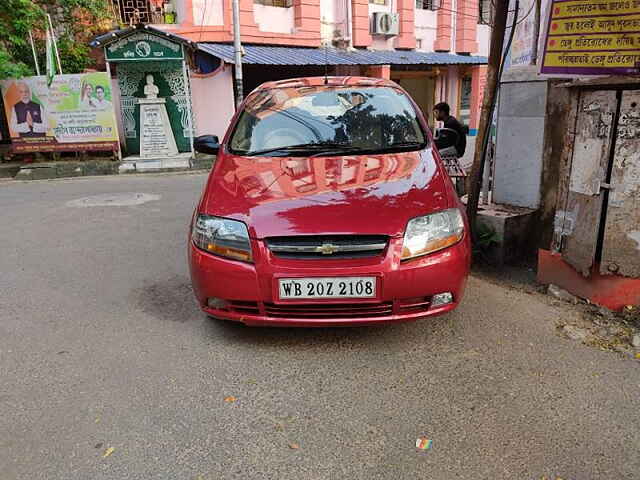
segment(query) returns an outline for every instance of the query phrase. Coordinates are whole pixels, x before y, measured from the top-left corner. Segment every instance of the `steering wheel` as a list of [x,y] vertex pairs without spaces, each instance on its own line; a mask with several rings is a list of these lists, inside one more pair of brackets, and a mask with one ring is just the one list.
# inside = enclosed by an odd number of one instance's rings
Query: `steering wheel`
[[294,145],[307,143],[310,141],[301,134],[289,128],[277,128],[264,135],[263,143],[261,147],[265,149],[274,148],[281,146]]

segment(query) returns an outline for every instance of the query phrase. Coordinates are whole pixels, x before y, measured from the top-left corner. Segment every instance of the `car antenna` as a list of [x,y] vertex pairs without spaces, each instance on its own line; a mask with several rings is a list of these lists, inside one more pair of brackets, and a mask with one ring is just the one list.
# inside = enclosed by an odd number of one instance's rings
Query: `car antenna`
[[325,43],[325,66],[324,64],[325,69],[325,73],[324,84],[327,85],[328,85],[328,45],[329,44]]

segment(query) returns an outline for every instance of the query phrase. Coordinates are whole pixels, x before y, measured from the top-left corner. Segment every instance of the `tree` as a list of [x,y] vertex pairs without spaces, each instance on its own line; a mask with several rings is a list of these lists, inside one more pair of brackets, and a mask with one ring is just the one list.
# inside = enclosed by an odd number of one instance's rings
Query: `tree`
[[28,32],[35,29],[43,30],[45,18],[43,9],[37,4],[29,0],[0,0],[0,38],[0,78],[17,77],[34,74],[33,64],[26,60],[31,58]]
[[51,15],[54,29],[58,42],[58,48],[64,73],[80,73],[85,69],[95,66],[95,58],[91,57],[91,51],[88,44],[91,38],[112,28],[113,24],[113,11],[109,0],[0,0],[0,55],[0,78],[28,76],[36,73],[28,34],[32,31],[40,65],[44,65],[46,21],[46,12]]

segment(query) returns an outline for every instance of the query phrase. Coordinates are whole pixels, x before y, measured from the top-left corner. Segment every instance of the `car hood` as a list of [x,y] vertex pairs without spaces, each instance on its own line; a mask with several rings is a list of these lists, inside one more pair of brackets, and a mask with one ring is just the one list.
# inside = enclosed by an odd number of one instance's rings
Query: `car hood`
[[303,158],[241,157],[221,153],[209,178],[199,209],[202,213],[241,220],[248,225],[250,235],[255,238],[278,236],[322,234],[380,234],[394,236],[402,236],[409,219],[448,207],[443,172],[437,166],[431,149],[421,151],[376,155],[343,156]]

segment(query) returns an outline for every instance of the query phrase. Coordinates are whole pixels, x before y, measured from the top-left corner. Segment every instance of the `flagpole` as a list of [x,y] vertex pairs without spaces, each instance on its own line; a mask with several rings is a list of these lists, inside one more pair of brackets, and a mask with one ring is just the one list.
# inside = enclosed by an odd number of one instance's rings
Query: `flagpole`
[[31,30],[29,30],[29,38],[32,50],[33,57],[37,75],[40,76],[40,71],[35,47],[32,35]]
[[58,65],[59,73],[62,74],[62,70],[60,58],[57,46],[57,43],[54,32],[51,19],[50,14],[47,14],[48,23],[51,31],[51,35],[55,53]]

